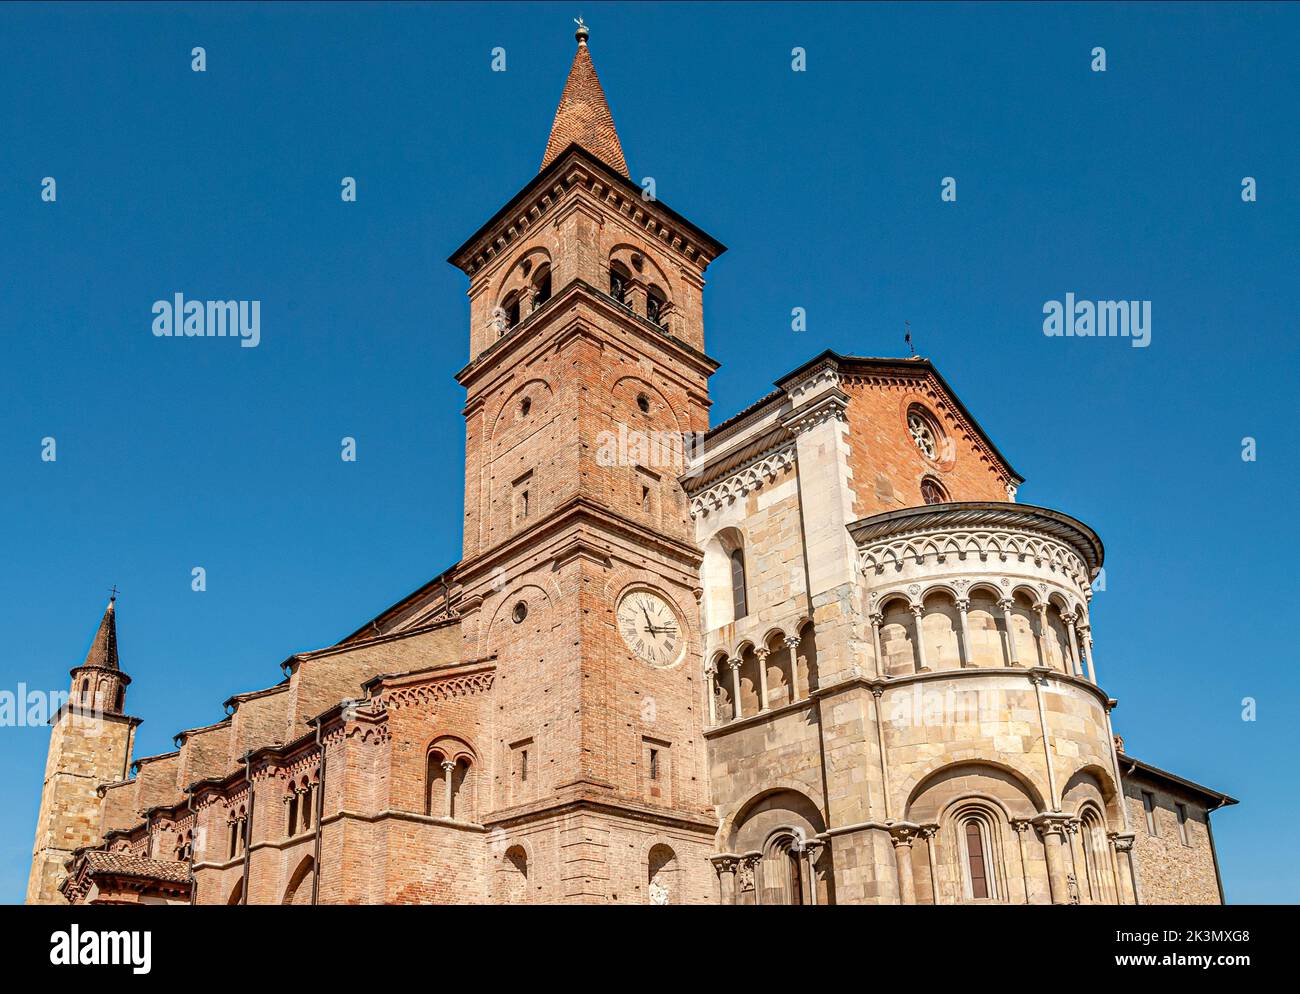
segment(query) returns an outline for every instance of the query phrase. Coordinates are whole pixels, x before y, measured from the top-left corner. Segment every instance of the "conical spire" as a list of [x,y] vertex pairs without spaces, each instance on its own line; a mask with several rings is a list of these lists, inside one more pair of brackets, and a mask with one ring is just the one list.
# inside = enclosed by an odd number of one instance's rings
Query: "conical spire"
[[591,59],[587,43],[589,30],[579,17],[576,36],[578,46],[556,114],[539,172],[545,169],[571,143],[576,143],[624,176],[630,176],[608,104]]
[[115,618],[115,597],[111,597],[83,664],[83,667],[99,667],[118,670],[118,651]]

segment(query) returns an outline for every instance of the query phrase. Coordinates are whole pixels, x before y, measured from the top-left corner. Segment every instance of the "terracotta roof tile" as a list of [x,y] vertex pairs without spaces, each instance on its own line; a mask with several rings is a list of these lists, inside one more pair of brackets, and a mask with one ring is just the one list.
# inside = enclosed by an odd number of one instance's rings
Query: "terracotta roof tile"
[[189,878],[189,864],[185,862],[157,860],[123,853],[93,850],[85,854],[87,874],[112,874],[179,883],[187,882]]
[[630,176],[608,104],[591,59],[584,33],[580,30],[578,48],[558,107],[539,172],[545,170],[571,142],[578,144],[624,176]]

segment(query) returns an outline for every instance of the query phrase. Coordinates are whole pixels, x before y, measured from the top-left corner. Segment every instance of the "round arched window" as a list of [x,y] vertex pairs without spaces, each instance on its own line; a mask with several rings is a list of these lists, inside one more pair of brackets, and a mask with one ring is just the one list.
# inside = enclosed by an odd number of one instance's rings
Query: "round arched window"
[[925,505],[946,503],[948,499],[946,492],[940,483],[932,477],[925,477],[921,482],[921,495]]

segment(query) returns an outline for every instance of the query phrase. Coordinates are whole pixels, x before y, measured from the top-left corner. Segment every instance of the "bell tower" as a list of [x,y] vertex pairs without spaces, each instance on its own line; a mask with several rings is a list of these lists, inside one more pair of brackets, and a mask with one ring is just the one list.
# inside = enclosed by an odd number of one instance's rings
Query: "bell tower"
[[700,561],[680,477],[689,449],[708,427],[708,378],[718,365],[703,352],[703,271],[725,248],[633,182],[588,46],[588,28],[579,22],[576,51],[538,174],[450,258],[470,279],[470,361],[456,376],[467,391],[465,513],[460,612],[466,659],[496,656],[498,701],[493,808],[484,819],[506,848],[524,845],[543,900],[702,903],[715,900],[716,878],[708,862],[717,826],[710,805],[702,730],[706,711],[698,611]]
[[101,784],[124,780],[128,776],[136,727],[141,720],[124,714],[125,690],[131,679],[119,667],[114,597],[109,601],[84,661],[70,671],[71,685],[68,700],[51,719],[51,734],[26,899],[27,904],[66,904],[58,888],[67,861],[78,847],[95,844],[101,839],[100,798],[97,789]]

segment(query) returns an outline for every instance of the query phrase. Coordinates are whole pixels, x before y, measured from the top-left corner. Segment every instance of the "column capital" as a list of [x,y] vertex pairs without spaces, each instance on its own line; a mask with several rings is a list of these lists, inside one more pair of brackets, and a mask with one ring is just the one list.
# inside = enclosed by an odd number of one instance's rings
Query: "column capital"
[[754,651],[756,656],[760,662],[766,661],[770,654],[770,650],[765,646],[760,648],[756,648]]
[[920,826],[914,823],[906,822],[894,822],[887,827],[895,847],[910,847],[916,836],[920,831]]
[[1009,822],[1012,828],[1017,834],[1022,835],[1030,830],[1031,824],[1029,819],[1018,818],[1020,819],[1013,819]]
[[1073,820],[1073,816],[1060,812],[1049,812],[1039,814],[1029,821],[1037,828],[1040,835],[1045,838],[1050,835],[1058,835],[1063,838],[1068,829],[1069,823]]
[[742,664],[742,659],[734,657],[727,660],[730,669],[734,671],[739,669]]
[[938,834],[940,827],[937,823],[922,824],[919,828],[920,835],[928,842]]
[[785,645],[792,650],[798,647],[801,640],[798,635],[794,635],[788,636],[783,640]]
[[1107,835],[1114,846],[1117,852],[1129,853],[1132,849],[1135,839],[1135,835],[1131,832],[1112,832]]
[[440,765],[445,772],[450,773],[454,770],[456,763],[451,760],[443,760]]
[[963,597],[956,598],[955,604],[960,613],[964,613],[969,610],[971,602],[969,598]]
[[719,876],[725,873],[735,873],[737,869],[741,859],[740,855],[729,853],[711,855],[709,858]]

